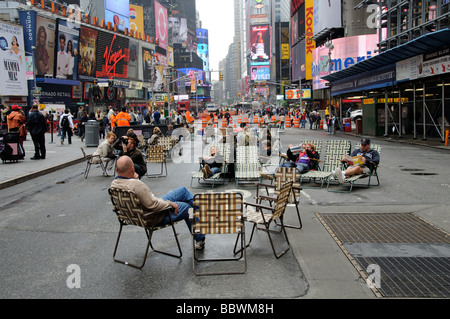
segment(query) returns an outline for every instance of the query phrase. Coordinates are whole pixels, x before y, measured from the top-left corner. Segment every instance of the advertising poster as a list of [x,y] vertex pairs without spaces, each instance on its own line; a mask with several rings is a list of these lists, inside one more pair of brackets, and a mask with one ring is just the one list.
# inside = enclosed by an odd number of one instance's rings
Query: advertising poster
[[39,16],[37,16],[36,21],[36,51],[35,55],[36,59],[36,71],[37,77],[43,77],[46,75],[53,76],[54,67],[55,61],[55,36],[56,26],[55,21]]
[[0,61],[1,65],[0,68],[2,76],[0,76],[0,95],[17,96],[24,96],[28,95],[27,86],[25,54],[23,36],[23,27],[6,23],[0,23]]
[[152,55],[154,55],[154,50],[147,48],[142,47],[142,51],[143,71],[143,78],[144,82],[152,82],[152,79],[155,77],[153,65],[157,63],[156,58]]
[[121,78],[128,78],[129,45],[129,38],[122,37],[108,32],[99,31],[97,43],[97,61],[96,74],[97,78],[103,78],[101,77],[110,78],[114,77]]
[[84,80],[92,81],[96,76],[96,61],[97,43],[98,31],[85,27],[81,27],[80,33],[79,50],[79,54],[78,75],[79,79]]
[[270,39],[270,25],[265,25],[263,26],[250,26],[250,40],[251,46],[250,59],[250,63],[252,66],[257,65],[270,65],[271,44]]
[[169,17],[168,20],[168,32],[172,39],[172,43],[186,43],[187,41],[187,21],[185,18]]
[[138,75],[138,71],[139,59],[138,60],[139,54],[138,52],[139,48],[138,41],[136,40],[130,39],[129,44],[129,52],[128,73],[128,78],[133,79],[137,79]]
[[143,8],[142,6],[134,5],[130,4],[129,15],[130,26],[130,30],[134,30],[136,32],[141,32],[141,34],[144,34],[144,19]]
[[167,9],[161,5],[157,0],[154,1],[155,9],[155,32],[156,36],[159,40],[159,46],[165,49],[167,49],[169,41],[168,32],[168,18]]
[[77,79],[77,72],[79,40],[79,36],[80,28],[73,23],[68,22],[64,20],[59,19],[58,22],[57,42],[56,65],[56,77],[64,79]]

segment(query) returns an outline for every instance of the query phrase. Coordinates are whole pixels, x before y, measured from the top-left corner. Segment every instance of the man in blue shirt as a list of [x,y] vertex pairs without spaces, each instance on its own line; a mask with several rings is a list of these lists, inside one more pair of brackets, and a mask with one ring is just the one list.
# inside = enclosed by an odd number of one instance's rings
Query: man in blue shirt
[[345,158],[341,161],[351,164],[345,171],[341,171],[338,167],[332,175],[342,184],[346,180],[344,179],[354,175],[369,174],[374,166],[379,164],[380,160],[380,155],[376,150],[370,149],[370,139],[364,137],[361,141],[361,147],[353,151],[350,156],[353,157],[358,156],[362,156],[362,160],[364,164],[360,165],[349,163],[349,160]]

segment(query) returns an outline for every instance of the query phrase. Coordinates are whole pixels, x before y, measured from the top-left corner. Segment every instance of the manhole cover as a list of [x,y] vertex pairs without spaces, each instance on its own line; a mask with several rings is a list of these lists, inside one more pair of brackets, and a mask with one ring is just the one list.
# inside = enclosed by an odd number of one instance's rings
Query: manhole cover
[[411,173],[411,175],[422,176],[426,176],[439,175],[436,173],[430,173],[423,172],[419,173]]

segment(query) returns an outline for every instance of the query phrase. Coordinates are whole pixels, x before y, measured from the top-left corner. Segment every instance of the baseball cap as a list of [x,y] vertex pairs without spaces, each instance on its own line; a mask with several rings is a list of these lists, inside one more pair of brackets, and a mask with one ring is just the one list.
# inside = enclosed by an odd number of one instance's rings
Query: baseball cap
[[361,144],[364,145],[370,145],[370,139],[366,138],[364,138],[361,140]]
[[22,110],[20,109],[22,108],[17,105],[12,105],[11,109],[14,110]]

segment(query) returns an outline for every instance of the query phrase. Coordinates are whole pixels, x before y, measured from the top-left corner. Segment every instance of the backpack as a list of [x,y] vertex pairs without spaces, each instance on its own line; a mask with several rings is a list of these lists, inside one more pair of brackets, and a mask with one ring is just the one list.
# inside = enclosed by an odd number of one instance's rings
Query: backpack
[[68,118],[68,116],[63,116],[62,120],[61,121],[61,127],[66,129],[69,128],[70,124]]

